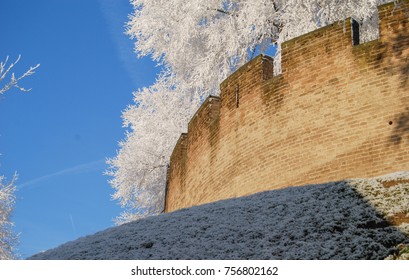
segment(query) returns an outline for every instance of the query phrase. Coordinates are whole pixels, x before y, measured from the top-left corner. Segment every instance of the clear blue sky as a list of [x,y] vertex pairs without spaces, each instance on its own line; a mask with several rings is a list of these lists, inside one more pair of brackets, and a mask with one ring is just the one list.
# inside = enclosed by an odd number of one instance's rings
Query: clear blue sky
[[113,219],[122,211],[115,201],[111,200],[112,189],[103,173],[106,168],[105,158],[115,156],[119,141],[123,139],[125,130],[122,126],[121,111],[132,102],[132,92],[141,87],[153,84],[157,70],[149,58],[139,60],[133,52],[133,42],[123,33],[128,14],[132,12],[132,7],[127,0],[0,0],[0,60],[4,61],[8,54],[13,61],[20,53],[23,57],[14,70],[17,74],[37,64],[42,64],[35,75],[25,79],[20,85],[33,90],[26,94],[14,89],[0,97],[0,173],[10,178],[16,170],[19,175],[16,207],[13,217],[16,232],[20,233],[19,253],[21,258],[25,258],[37,252],[51,248],[73,239],[113,226]]

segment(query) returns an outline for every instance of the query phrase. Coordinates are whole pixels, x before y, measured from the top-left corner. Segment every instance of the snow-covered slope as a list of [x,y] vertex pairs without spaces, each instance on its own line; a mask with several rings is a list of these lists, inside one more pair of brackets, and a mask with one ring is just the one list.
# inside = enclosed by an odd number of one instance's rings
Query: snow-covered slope
[[401,172],[370,179],[355,179],[318,185],[311,185],[264,192],[245,197],[221,201],[144,219],[108,229],[92,235],[62,245],[54,249],[33,256],[29,259],[382,259],[395,252],[394,247],[400,243],[409,242],[409,172]]

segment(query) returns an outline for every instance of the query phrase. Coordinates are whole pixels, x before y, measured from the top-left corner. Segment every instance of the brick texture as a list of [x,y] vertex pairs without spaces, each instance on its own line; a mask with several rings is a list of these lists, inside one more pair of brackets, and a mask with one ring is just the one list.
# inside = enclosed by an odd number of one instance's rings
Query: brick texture
[[370,177],[401,170],[409,170],[409,0],[379,6],[380,26],[380,39],[353,47],[350,18],[283,43],[282,54],[282,74],[273,77],[273,60],[262,54],[242,67],[222,83],[220,97],[208,97],[189,124],[188,133],[181,136],[173,152],[170,162],[167,186],[165,211],[170,212],[178,209],[267,190],[312,183],[319,183],[355,177]]

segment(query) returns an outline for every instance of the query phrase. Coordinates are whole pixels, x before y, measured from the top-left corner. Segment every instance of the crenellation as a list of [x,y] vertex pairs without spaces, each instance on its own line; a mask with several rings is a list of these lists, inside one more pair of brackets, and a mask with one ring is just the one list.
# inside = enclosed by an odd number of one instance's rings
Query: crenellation
[[393,3],[379,6],[380,26],[380,39],[356,45],[357,39],[352,30],[351,19],[341,21],[288,41],[282,45],[282,74],[273,77],[273,59],[262,54],[241,67],[221,84],[220,97],[209,97],[197,112],[189,124],[188,134],[183,134],[176,145],[170,160],[169,177],[166,195],[166,212],[182,208],[228,198],[295,185],[318,183],[356,177],[370,177],[401,170],[409,170],[409,25],[408,20],[409,0],[401,0],[397,5]]

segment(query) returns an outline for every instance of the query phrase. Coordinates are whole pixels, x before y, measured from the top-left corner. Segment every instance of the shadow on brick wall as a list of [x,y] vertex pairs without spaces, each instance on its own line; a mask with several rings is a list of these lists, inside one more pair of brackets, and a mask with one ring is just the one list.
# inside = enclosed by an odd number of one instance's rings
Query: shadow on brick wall
[[407,107],[405,112],[401,113],[398,117],[396,121],[395,127],[390,138],[392,143],[397,145],[401,144],[402,140],[406,137],[408,137],[409,139],[409,107]]
[[[407,19],[406,21],[402,20],[399,26],[395,32],[391,34],[383,44],[385,52],[382,56],[382,61],[384,66],[393,74],[400,74],[401,78],[401,86],[406,89],[409,85],[409,22]],[[407,16],[409,16],[409,11],[407,11]]]
[[[401,82],[401,87],[406,95],[402,97],[402,104],[409,105],[408,101],[409,85],[409,20],[407,19],[409,16],[409,9],[404,9],[404,19],[399,20],[399,25],[393,24],[393,31],[385,39],[382,46],[383,50],[379,58],[380,66],[392,75],[399,75]],[[404,139],[409,136],[409,107],[406,107],[405,112],[397,112],[396,118],[389,123],[389,124],[394,126],[390,139],[391,144],[397,145],[401,144]]]
[[404,43],[402,48],[398,48],[394,49],[394,56],[399,59],[406,62],[400,67],[402,82],[401,86],[405,88],[409,88],[409,35],[409,30],[408,26],[409,24],[406,24],[405,27],[405,32],[404,30],[405,35],[398,35],[395,39],[398,43],[399,41],[404,42]]

